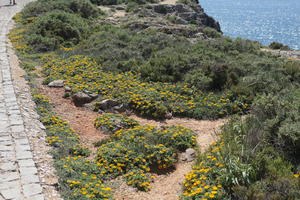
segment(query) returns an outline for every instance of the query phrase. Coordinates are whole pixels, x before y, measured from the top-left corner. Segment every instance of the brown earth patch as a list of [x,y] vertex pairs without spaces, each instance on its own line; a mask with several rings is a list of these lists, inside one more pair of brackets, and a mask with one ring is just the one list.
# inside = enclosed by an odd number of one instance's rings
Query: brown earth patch
[[65,120],[69,122],[71,128],[75,130],[75,132],[79,134],[81,143],[82,144],[90,149],[93,153],[96,152],[96,147],[95,149],[94,143],[109,137],[101,131],[95,128],[94,123],[97,116],[97,112],[90,111],[86,108],[82,107],[76,107],[73,103],[70,98],[63,98],[64,92],[64,88],[50,88],[46,86],[41,86],[41,92],[50,99],[51,102],[54,106],[54,112]]

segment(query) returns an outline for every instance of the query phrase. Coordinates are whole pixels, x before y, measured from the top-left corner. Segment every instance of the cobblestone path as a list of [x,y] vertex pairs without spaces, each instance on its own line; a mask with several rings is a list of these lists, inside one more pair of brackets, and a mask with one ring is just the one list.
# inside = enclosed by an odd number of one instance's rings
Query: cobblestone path
[[10,199],[21,200],[40,200],[44,199],[36,165],[33,159],[33,154],[30,146],[28,137],[25,131],[24,122],[20,110],[14,89],[8,52],[7,41],[7,36],[9,24],[13,16],[22,9],[23,6],[32,0],[16,0],[19,5],[9,6],[9,0],[1,0],[0,3],[0,200],[6,200]]

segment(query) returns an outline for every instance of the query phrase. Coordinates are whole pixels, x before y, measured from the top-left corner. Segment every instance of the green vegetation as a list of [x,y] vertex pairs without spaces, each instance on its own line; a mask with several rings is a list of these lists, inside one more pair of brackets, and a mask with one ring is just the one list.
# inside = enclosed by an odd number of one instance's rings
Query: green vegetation
[[[151,10],[153,6],[143,6],[150,1],[114,1],[40,0],[29,4],[16,18],[17,28],[10,34],[10,38],[18,52],[32,85],[34,86],[35,66],[42,66],[44,84],[62,78],[74,93],[88,90],[100,96],[95,102],[105,99],[115,99],[140,115],[162,120],[169,114],[200,119],[215,119],[228,116],[233,118],[223,129],[218,141],[206,152],[200,155],[191,172],[186,177],[180,199],[187,200],[205,199],[240,200],[295,200],[300,198],[300,181],[299,177],[300,153],[300,66],[299,62],[286,60],[260,50],[261,44],[252,41],[225,37],[213,29],[201,26],[201,36],[191,38],[177,32],[155,27],[143,20],[146,16],[146,9]],[[112,199],[111,188],[106,186],[112,178],[121,177],[130,185],[144,191],[149,191],[151,179],[150,172],[171,168],[177,161],[177,154],[195,146],[195,136],[191,130],[181,127],[161,127],[141,126],[135,121],[123,115],[106,113],[99,115],[94,125],[109,134],[109,139],[99,142],[96,159],[88,160],[89,150],[79,145],[79,138],[70,128],[68,124],[53,113],[49,101],[35,92],[34,97],[41,120],[47,128],[48,143],[53,146],[53,154],[63,196],[67,199]],[[122,8],[130,16],[116,22],[111,21],[93,4],[127,6]],[[171,16],[163,16],[168,23],[176,24],[176,19]],[[274,42],[270,47],[274,49],[281,49],[286,47]],[[195,24],[187,24],[186,30],[196,30]],[[192,2],[182,1],[187,4]]]
[[157,0],[91,0],[92,3],[99,5],[110,5],[127,4],[133,4],[131,3],[139,4],[154,3],[159,1]]
[[282,50],[291,50],[288,46],[281,43],[276,42],[272,42],[269,46],[269,48],[277,50],[279,49]]
[[220,140],[215,144],[201,157],[191,173],[187,175],[184,185],[184,191],[182,199],[208,198],[219,199],[245,199],[249,200],[278,199],[299,199],[300,195],[299,167],[300,160],[299,153],[300,138],[299,129],[300,120],[299,115],[300,101],[299,99],[300,89],[295,89],[282,95],[264,95],[256,99],[253,108],[253,113],[241,122],[237,119],[233,120],[227,124],[220,136]]
[[44,96],[40,94],[35,90],[33,92],[33,99],[37,106],[37,110],[44,125],[45,125],[47,134],[47,141],[53,148],[51,153],[56,162],[54,164],[59,177],[60,189],[65,192],[61,193],[65,199],[75,200],[78,199],[92,199],[90,198],[99,199],[111,199],[111,188],[104,186],[103,181],[104,179],[100,176],[97,164],[85,158],[89,155],[89,151],[85,148],[79,145],[79,138],[69,126],[67,122],[57,116],[51,111],[52,107],[49,100]]
[[97,161],[102,168],[101,174],[107,174],[107,176],[118,177],[116,176],[124,175],[127,184],[136,187],[141,190],[148,191],[150,188],[150,184],[151,176],[146,172],[165,169],[175,166],[174,165],[177,161],[177,153],[186,150],[187,148],[195,146],[196,143],[194,133],[190,130],[180,126],[162,127],[158,128],[150,126],[135,126],[134,128],[126,130],[127,129],[122,129],[116,132],[111,139],[104,144],[101,145],[98,151]]

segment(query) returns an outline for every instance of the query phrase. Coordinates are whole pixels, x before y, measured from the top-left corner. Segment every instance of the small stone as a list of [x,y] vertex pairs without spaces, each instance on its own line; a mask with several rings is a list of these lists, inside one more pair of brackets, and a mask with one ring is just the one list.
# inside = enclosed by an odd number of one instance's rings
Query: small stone
[[189,148],[187,149],[186,150],[186,151],[180,155],[180,160],[183,161],[191,162],[191,161],[195,160],[196,156],[196,151],[194,149],[190,148]]
[[40,127],[42,130],[46,130],[46,127],[42,124],[41,123]]
[[170,112],[169,112],[165,114],[165,118],[168,119],[172,119],[173,117],[172,113]]
[[50,87],[64,87],[64,80],[55,80],[51,82],[47,85]]
[[88,94],[92,99],[96,99],[98,96],[98,94],[94,93],[90,93],[92,94]]
[[73,90],[68,86],[65,87],[65,92],[71,92]]

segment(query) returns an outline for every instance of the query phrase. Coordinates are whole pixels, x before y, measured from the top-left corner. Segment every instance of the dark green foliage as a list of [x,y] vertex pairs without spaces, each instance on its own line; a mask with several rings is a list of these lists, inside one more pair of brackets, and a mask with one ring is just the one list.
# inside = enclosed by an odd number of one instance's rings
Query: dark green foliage
[[290,48],[288,46],[278,42],[273,42],[268,46],[272,49],[279,50],[277,49],[284,50],[290,50]]
[[158,1],[156,0],[91,0],[92,3],[99,5],[116,5],[126,3],[124,4],[129,4],[134,3],[139,4],[154,3]]
[[207,36],[211,38],[221,38],[222,36],[222,34],[214,29],[209,27],[205,27],[203,30],[203,33]]
[[79,41],[87,35],[88,29],[87,23],[81,18],[76,15],[68,13],[61,11],[52,11],[43,16],[38,18],[32,25],[31,33],[28,38],[28,43],[37,51],[46,51],[53,50],[59,47],[60,45],[68,47],[72,46],[79,43]]
[[92,4],[89,0],[54,0],[50,1],[46,0],[42,0],[34,2],[28,4],[22,11],[23,18],[28,18],[41,16],[47,13],[48,12],[55,10],[59,10],[63,11],[80,15],[80,16],[85,18],[96,17],[99,15],[100,11],[97,7]]

